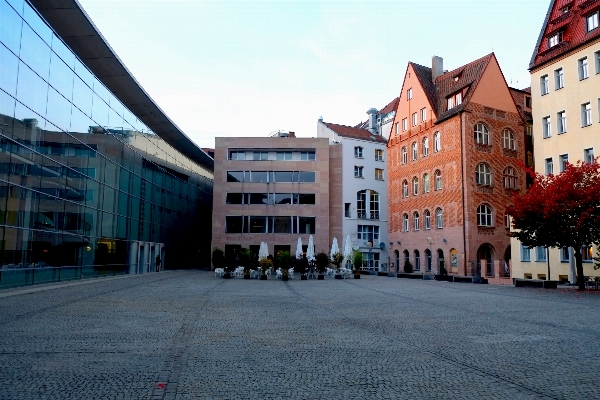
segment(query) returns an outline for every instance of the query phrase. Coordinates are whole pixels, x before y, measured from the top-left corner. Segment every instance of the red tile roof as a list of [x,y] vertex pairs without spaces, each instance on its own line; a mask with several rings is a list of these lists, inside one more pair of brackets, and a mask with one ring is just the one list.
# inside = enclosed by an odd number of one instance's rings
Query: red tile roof
[[387,140],[383,136],[371,134],[368,130],[365,129],[330,123],[323,122],[323,124],[340,136],[345,137],[364,140],[375,141],[381,143],[387,143]]
[[378,114],[387,114],[391,112],[396,110],[398,101],[399,101],[399,97],[397,97],[390,102],[384,107],[380,110],[379,110]]
[[[531,70],[547,63],[590,42],[600,40],[600,27],[587,33],[586,17],[600,9],[600,0],[551,0],[547,14],[530,62],[529,69]],[[548,38],[559,32],[562,32],[562,41],[557,45],[550,47]],[[566,13],[562,11],[568,6],[570,7]]]

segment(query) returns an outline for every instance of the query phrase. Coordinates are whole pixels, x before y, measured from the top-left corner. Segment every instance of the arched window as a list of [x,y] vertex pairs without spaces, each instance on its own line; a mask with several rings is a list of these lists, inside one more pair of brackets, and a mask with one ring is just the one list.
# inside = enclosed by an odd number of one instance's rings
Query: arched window
[[428,249],[427,249],[423,252],[425,253],[426,261],[426,267],[428,272],[431,272],[432,268],[432,255],[430,250]]
[[502,133],[503,147],[504,149],[511,150],[516,150],[516,144],[514,135],[510,130],[506,129],[504,129]]
[[406,262],[410,262],[409,250],[408,252],[408,250],[404,250],[403,255],[404,253],[404,260],[405,264]]
[[438,229],[442,229],[443,227],[443,212],[441,208],[437,208],[435,212],[436,218],[436,226]]
[[475,137],[475,140],[477,144],[486,145],[491,145],[490,134],[488,129],[487,126],[481,123],[479,123],[475,125],[474,133]]
[[509,166],[505,168],[503,173],[504,183],[504,187],[510,189],[517,189],[518,182],[516,172],[514,168]]
[[485,185],[490,186],[492,183],[492,178],[491,171],[488,165],[484,163],[480,163],[477,167],[476,174],[476,183],[479,185]]
[[430,212],[429,210],[425,210],[424,213],[424,228],[425,230],[429,230],[431,227],[431,217]]
[[424,157],[429,155],[429,141],[427,137],[424,137],[422,141],[422,152]]
[[409,230],[409,221],[408,214],[403,214],[403,230],[404,232],[408,232]]
[[366,196],[367,198],[366,190],[362,190],[362,191],[357,192],[357,218],[362,219],[366,219],[367,217],[367,211]]
[[412,145],[412,161],[417,160],[418,156],[418,147],[416,142],[413,142]]
[[407,198],[409,193],[409,186],[407,180],[404,180],[402,184],[402,196],[403,198]]
[[486,204],[482,204],[478,206],[477,211],[477,225],[480,226],[484,226],[489,227],[493,226],[492,221],[493,221],[492,214],[492,210],[490,206]]
[[435,132],[434,135],[434,152],[439,152],[441,149],[441,136],[440,132]]
[[362,190],[357,192],[357,218],[362,219],[379,219],[379,193],[373,190],[370,190]]
[[441,190],[442,188],[442,180],[441,171],[437,170],[436,169],[434,176],[435,174],[435,190]]
[[370,190],[369,212],[369,215],[370,219],[374,220],[378,220],[379,218],[379,193],[373,190]]
[[414,231],[419,231],[420,229],[420,220],[418,212],[414,212],[413,217],[413,221]]
[[430,178],[429,174],[424,174],[423,179],[424,193],[426,193],[430,192]]
[[402,147],[401,154],[402,152],[402,164],[407,164],[407,149],[406,147]]
[[414,250],[414,259],[415,261],[414,270],[420,270],[420,254],[418,250]]
[[413,177],[413,195],[418,195],[418,179],[417,177]]

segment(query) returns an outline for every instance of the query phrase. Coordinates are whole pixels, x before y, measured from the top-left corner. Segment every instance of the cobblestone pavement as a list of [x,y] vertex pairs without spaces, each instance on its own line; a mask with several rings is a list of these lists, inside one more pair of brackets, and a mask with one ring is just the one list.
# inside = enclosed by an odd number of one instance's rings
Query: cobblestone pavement
[[0,399],[490,399],[600,399],[600,295],[569,290],[546,290],[363,276],[361,280],[289,281],[224,280],[204,271],[176,271],[61,286],[51,290],[0,292]]

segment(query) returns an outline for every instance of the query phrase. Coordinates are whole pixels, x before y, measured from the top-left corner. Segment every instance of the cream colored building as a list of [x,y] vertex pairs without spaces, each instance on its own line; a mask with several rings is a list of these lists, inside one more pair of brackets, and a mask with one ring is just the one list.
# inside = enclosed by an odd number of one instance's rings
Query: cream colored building
[[[580,161],[589,162],[600,155],[600,28],[598,24],[600,13],[597,2],[578,0],[566,6],[561,2],[552,0],[530,64],[533,123],[533,141],[536,172],[544,174],[563,172],[565,161],[574,164]],[[550,249],[549,256],[545,249],[526,249],[515,239],[511,239],[513,278],[547,279],[549,258],[551,280],[568,280],[575,283],[573,249]],[[584,276],[600,276],[600,271],[593,268],[593,257],[598,255],[598,245],[584,248],[582,252],[584,261]]]

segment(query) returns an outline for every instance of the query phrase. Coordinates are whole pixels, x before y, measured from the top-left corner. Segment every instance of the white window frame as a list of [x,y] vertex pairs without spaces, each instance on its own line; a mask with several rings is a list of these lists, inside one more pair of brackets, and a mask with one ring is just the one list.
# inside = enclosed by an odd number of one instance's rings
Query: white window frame
[[477,208],[477,225],[485,227],[493,227],[493,210],[489,205],[484,203],[485,204],[480,204]]
[[588,149],[584,149],[584,155],[583,159],[585,163],[592,163],[595,161],[593,148],[586,148]]
[[441,208],[437,208],[435,212],[436,218],[436,225],[437,229],[442,229],[443,227],[443,211]]
[[550,158],[546,158],[545,161],[544,166],[545,164],[545,173],[546,175],[550,175],[553,174],[553,160],[551,156]]
[[567,123],[566,110],[565,112],[564,110],[557,113],[557,130],[559,135],[567,132]]
[[402,164],[407,164],[408,158],[408,153],[407,148],[408,147],[404,146],[401,151],[402,159]]
[[586,17],[586,28],[587,32],[590,32],[598,28],[599,24],[599,12],[597,11],[592,14]]
[[536,262],[547,262],[547,252],[545,247],[538,246],[534,248],[536,249],[535,253],[536,257]]
[[588,102],[581,105],[581,111],[582,127],[584,127],[592,125],[591,104],[591,102]]
[[402,118],[402,132],[407,131],[408,127],[408,118],[404,118],[403,120]]
[[412,145],[412,160],[415,161],[418,159],[418,146],[417,142],[413,142]]
[[447,109],[449,110],[453,108],[454,108],[454,98],[455,97],[451,96],[447,98]]
[[479,163],[477,167],[476,174],[476,185],[491,186],[492,184],[492,176],[491,169],[488,164],[484,163]]
[[434,174],[435,184],[435,190],[441,190],[442,188],[442,175],[440,170],[436,170]]
[[418,125],[418,116],[416,112],[412,114],[412,126],[414,127]]
[[375,180],[383,181],[384,179],[384,171],[383,169],[375,168]]
[[474,128],[475,138],[476,143],[482,145],[491,145],[491,142],[489,129],[485,124],[481,123],[477,123]]
[[540,91],[542,96],[543,96],[549,93],[548,75],[546,74],[540,77]]
[[399,133],[399,124],[397,121],[395,124],[395,135],[398,135]]
[[426,108],[422,108],[420,112],[421,112],[421,122],[425,122],[427,118],[427,112]]
[[559,248],[560,260],[562,263],[566,263],[570,261],[570,248],[568,247]]
[[413,194],[414,196],[418,195],[418,188],[419,186],[418,181],[418,177],[413,177],[412,182],[413,190]]
[[429,210],[425,210],[424,213],[424,229],[426,230],[430,230],[431,228],[431,215]]
[[580,81],[589,78],[588,61],[587,56],[582,58],[578,60],[578,65],[579,79]]
[[409,194],[409,185],[407,180],[404,180],[402,184],[402,190],[403,198],[408,198]]
[[564,88],[564,71],[562,67],[555,70],[555,90],[558,90]]
[[355,158],[363,158],[363,147],[359,146],[355,146],[354,149],[354,154]]
[[551,48],[559,44],[560,42],[559,33],[557,33],[549,37],[548,38],[548,47]]
[[428,137],[424,137],[422,141],[422,149],[423,157],[425,157],[429,155],[429,142]]
[[521,243],[521,262],[531,262],[531,249]]
[[502,133],[503,145],[504,149],[511,150],[516,150],[516,143],[515,138],[513,132],[508,129],[504,129]]
[[600,50],[599,50],[594,53],[596,72],[596,74],[600,74]]
[[429,193],[430,191],[430,175],[427,173],[425,173],[423,177],[424,194],[425,193]]
[[414,231],[419,231],[420,229],[420,217],[418,213],[419,212],[414,212],[413,215],[413,225]]
[[552,136],[551,131],[551,116],[547,116],[542,118],[542,135],[544,139],[549,138]]
[[504,187],[510,189],[517,189],[518,187],[518,178],[516,172],[516,171],[513,167],[509,166],[504,169],[503,173],[504,183]]
[[403,232],[408,232],[409,230],[409,218],[407,213],[403,214]]
[[375,161],[383,161],[384,159],[383,154],[383,150],[381,149],[375,149]]
[[412,88],[409,88],[407,91],[407,100],[411,100],[412,98]]
[[564,172],[566,169],[566,164],[568,161],[568,154],[562,154],[560,155],[559,156],[560,168],[560,172]]
[[355,171],[355,178],[363,178],[363,173],[364,167],[362,166],[356,166],[354,167]]
[[434,152],[439,152],[441,149],[441,136],[440,132],[435,132],[434,135]]
[[462,92],[461,94],[460,92],[456,94],[455,99],[455,105],[457,106],[461,104],[462,104]]

